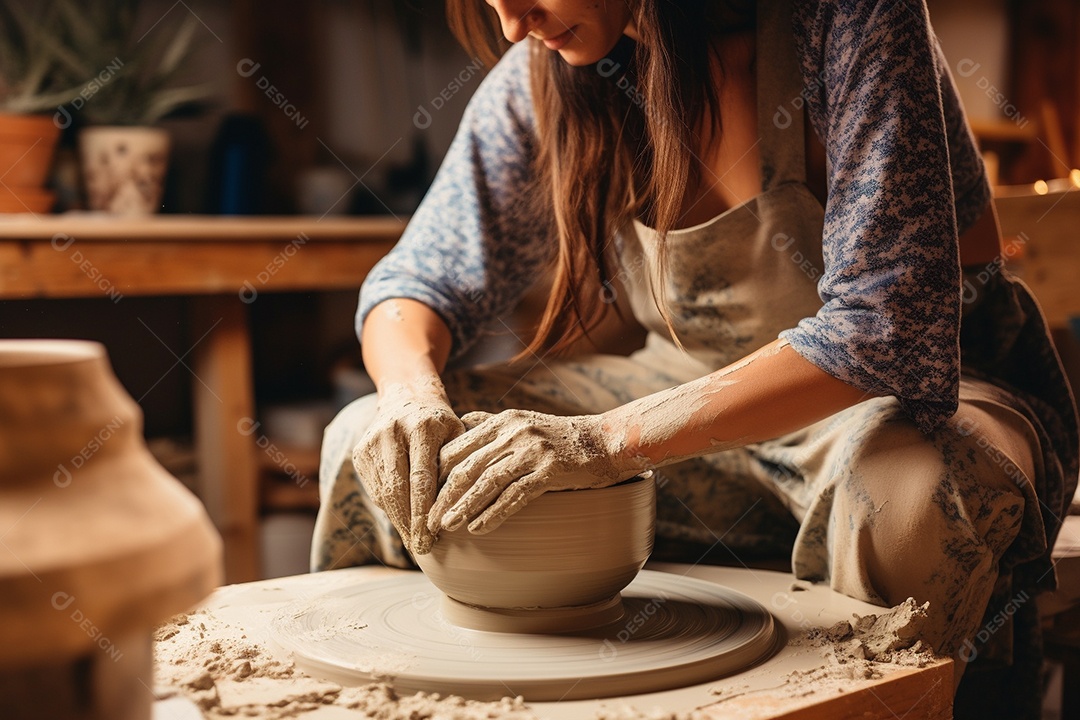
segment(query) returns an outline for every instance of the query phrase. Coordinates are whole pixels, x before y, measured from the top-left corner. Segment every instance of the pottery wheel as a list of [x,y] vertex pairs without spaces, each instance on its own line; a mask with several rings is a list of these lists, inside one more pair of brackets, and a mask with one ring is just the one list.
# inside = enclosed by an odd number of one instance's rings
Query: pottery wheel
[[402,691],[450,693],[483,700],[520,695],[531,701],[586,699],[651,692],[696,684],[739,672],[769,657],[777,648],[778,640],[773,618],[764,607],[747,596],[711,582],[644,570],[622,593],[624,611],[621,618],[600,628],[560,634],[501,633],[467,629],[450,624],[442,609],[442,595],[422,573],[341,588],[285,608],[272,622],[272,639],[292,655],[297,665],[310,674],[350,685],[386,680]]

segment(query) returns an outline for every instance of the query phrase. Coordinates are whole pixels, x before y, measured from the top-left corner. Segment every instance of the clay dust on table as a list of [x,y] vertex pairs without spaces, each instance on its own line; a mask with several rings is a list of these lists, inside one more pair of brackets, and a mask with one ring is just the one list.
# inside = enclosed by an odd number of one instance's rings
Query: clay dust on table
[[853,661],[865,661],[869,663],[883,663],[913,667],[924,667],[929,663],[940,658],[920,638],[924,636],[928,620],[929,602],[917,606],[911,597],[902,603],[882,613],[863,616],[853,615],[853,621],[842,621],[826,629],[811,629],[797,642],[811,646],[824,647],[837,664],[849,664]]
[[290,663],[277,660],[261,646],[248,640],[241,630],[216,618],[211,611],[175,616],[154,632],[155,696],[160,699],[181,695],[195,703],[209,720],[239,716],[278,719],[301,717],[310,712],[334,707],[348,709],[367,717],[382,720],[487,720],[493,718],[507,718],[511,720],[537,720],[520,697],[491,702],[477,702],[458,697],[424,693],[400,695],[387,683],[370,684],[362,687],[346,687],[309,677]]
[[[878,679],[903,667],[921,668],[944,658],[936,654],[931,647],[921,640],[928,621],[929,602],[918,606],[911,597],[902,603],[881,613],[862,616],[853,614],[851,621],[841,621],[828,628],[812,628],[792,638],[789,645],[816,649],[822,653],[824,662],[820,666],[807,670],[796,670],[783,677],[781,685],[768,689],[771,696],[794,698],[847,691],[853,681]],[[751,691],[742,692],[738,688],[716,691],[718,703],[755,693]]]

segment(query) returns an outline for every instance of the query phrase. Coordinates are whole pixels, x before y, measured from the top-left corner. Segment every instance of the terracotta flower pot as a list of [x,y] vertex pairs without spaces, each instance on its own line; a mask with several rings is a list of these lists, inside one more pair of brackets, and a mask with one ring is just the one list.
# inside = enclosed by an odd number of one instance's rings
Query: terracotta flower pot
[[89,209],[124,215],[147,215],[156,213],[160,208],[171,140],[166,130],[149,127],[97,126],[83,129],[79,136],[79,152]]
[[142,440],[142,413],[113,375],[102,346],[90,342],[0,340],[0,692],[5,718],[149,718],[152,699],[151,631],[161,621],[203,599],[221,580],[221,542],[199,501],[153,459]]
[[55,199],[53,193],[44,189],[60,134],[60,129],[49,116],[0,114],[0,212],[49,212]]

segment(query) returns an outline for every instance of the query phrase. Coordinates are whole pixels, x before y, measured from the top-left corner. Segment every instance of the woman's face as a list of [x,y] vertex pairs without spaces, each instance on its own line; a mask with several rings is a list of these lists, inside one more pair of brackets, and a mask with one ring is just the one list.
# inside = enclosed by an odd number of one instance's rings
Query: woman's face
[[580,66],[598,62],[612,49],[623,34],[633,35],[630,10],[626,0],[485,0],[498,12],[504,36],[512,43],[517,43],[530,35],[541,40],[549,49],[559,52],[563,59],[571,65]]

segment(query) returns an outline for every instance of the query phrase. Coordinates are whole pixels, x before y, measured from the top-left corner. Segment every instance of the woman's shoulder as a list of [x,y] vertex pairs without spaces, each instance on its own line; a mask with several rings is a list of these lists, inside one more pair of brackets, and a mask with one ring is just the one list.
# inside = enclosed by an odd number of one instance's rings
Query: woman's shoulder
[[[533,108],[531,98],[530,68],[531,56],[529,41],[524,41],[512,45],[488,72],[470,101],[468,114],[477,119],[485,118],[491,121],[506,118],[508,111],[514,120],[532,126]],[[481,64],[480,60],[474,58],[472,62],[477,66]]]
[[[528,93],[530,85],[530,66],[532,53],[529,39],[512,45],[489,71],[485,80],[486,84],[499,86],[503,91],[516,94]],[[473,61],[479,63],[479,59]]]
[[931,33],[925,0],[793,0],[793,26],[806,51],[821,57],[827,51],[834,53],[848,47],[861,45],[871,38],[881,39],[896,38],[912,32],[922,35]]

